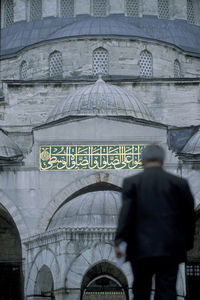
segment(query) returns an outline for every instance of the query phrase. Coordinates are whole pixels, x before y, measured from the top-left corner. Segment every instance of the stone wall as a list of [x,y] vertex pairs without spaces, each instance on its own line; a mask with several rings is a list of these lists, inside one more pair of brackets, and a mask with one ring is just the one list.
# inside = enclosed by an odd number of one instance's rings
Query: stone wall
[[[169,0],[170,12],[170,19],[187,19],[187,4],[186,0]],[[30,0],[26,1],[27,0],[14,0],[14,22],[25,20],[29,20],[30,10]],[[139,0],[139,16],[146,15],[158,15],[158,9],[157,0]],[[60,0],[43,0],[43,8],[42,17],[59,16],[60,14]],[[92,14],[92,0],[74,0],[74,11],[75,15],[88,14]],[[126,0],[108,0],[108,14],[126,14]],[[197,24],[200,24],[200,20],[198,11],[200,10],[199,4],[199,0],[193,0],[194,10],[196,14]],[[2,4],[2,18],[4,13]],[[3,26],[3,20],[2,23]]]
[[93,68],[92,64],[93,58],[93,52],[96,48],[101,47],[105,48],[108,52],[109,56],[109,75],[128,76],[140,76],[140,68],[139,64],[141,51],[146,49],[152,54],[153,62],[153,77],[160,78],[174,78],[174,63],[175,59],[178,59],[180,63],[183,77],[196,77],[200,76],[200,60],[198,57],[185,55],[179,49],[162,44],[157,44],[148,42],[125,40],[127,41],[102,39],[81,39],[77,40],[68,40],[56,42],[52,41],[47,44],[43,43],[25,49],[16,56],[11,58],[0,60],[1,79],[20,79],[20,64],[24,61],[26,61],[28,65],[27,72],[27,79],[49,79],[49,55],[56,50],[62,52],[63,79],[70,77],[91,76],[93,75]]

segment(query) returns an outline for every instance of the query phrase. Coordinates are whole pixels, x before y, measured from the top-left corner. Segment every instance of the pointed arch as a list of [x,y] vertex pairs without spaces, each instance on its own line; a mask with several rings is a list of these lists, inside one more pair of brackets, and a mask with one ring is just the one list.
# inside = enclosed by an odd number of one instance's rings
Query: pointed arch
[[108,51],[104,48],[102,47],[98,47],[100,48],[96,48],[93,52],[93,74],[96,75],[99,73],[106,75],[109,73],[109,55]]
[[47,265],[44,264],[39,270],[36,278],[34,290],[34,294],[37,295],[41,295],[41,297],[48,297],[48,299],[54,299],[54,282],[51,270],[50,269]]
[[142,77],[151,78],[153,75],[153,60],[152,55],[149,51],[145,50],[143,50],[140,54],[140,76]]
[[178,78],[182,77],[181,65],[178,59],[175,59],[174,64],[174,78]]
[[63,70],[62,53],[59,51],[56,50],[50,54],[49,57],[49,77],[53,79],[57,79],[62,78],[63,74]]

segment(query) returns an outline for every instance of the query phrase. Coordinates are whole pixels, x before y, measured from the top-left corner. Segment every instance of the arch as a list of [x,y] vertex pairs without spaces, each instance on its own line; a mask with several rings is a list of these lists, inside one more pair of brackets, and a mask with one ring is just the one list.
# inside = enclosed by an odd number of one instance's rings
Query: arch
[[43,265],[38,272],[36,279],[34,293],[34,295],[41,295],[41,297],[45,297],[46,299],[51,300],[55,299],[54,296],[54,283],[52,274],[50,269],[45,265]]
[[135,17],[139,16],[139,1],[137,0],[126,0],[126,12],[127,16],[135,16]]
[[5,0],[4,3],[4,25],[5,27],[10,25],[14,23],[14,1],[12,0]]
[[169,19],[169,0],[158,0],[158,14],[159,18],[164,19]]
[[49,77],[52,78],[56,79],[58,78],[62,78],[63,72],[62,54],[61,52],[56,50],[57,51],[52,52],[49,56]]
[[94,0],[92,1],[92,5],[93,15],[96,17],[105,17],[107,15],[108,7],[108,0]]
[[31,21],[40,20],[42,19],[42,0],[30,0],[30,19]]
[[45,231],[52,217],[55,213],[61,206],[62,204],[76,196],[80,194],[80,191],[85,190],[90,186],[99,185],[100,187],[103,183],[103,185],[107,185],[111,190],[113,186],[114,186],[120,189],[122,184],[123,177],[118,174],[118,175],[111,174],[105,173],[101,172],[103,173],[97,173],[87,176],[82,177],[78,180],[72,182],[63,189],[48,203],[43,212],[40,221],[38,225],[39,231],[43,232],[44,231]]
[[93,51],[93,74],[96,75],[99,73],[104,74],[102,75],[107,75],[109,72],[109,56],[108,52],[105,48],[101,47],[97,48]]
[[152,55],[149,51],[145,50],[143,50],[140,54],[140,63],[139,61],[140,67],[140,76],[146,78],[151,78],[153,75],[153,62]]
[[187,21],[192,24],[196,24],[195,15],[194,9],[194,5],[193,0],[187,0]]
[[5,207],[0,204],[0,233],[1,231],[0,238],[0,271],[1,293],[2,299],[15,298],[20,300],[23,296],[23,286],[22,263],[22,249],[20,236],[17,228],[12,218],[9,213],[5,208]]
[[103,262],[108,264],[116,268],[117,272],[123,275],[127,282],[127,286],[130,287],[132,286],[132,281],[133,279],[130,264],[124,264],[119,268],[116,267],[116,260],[114,252],[114,248],[112,244],[99,242],[94,245],[93,247],[86,250],[81,253],[72,263],[67,271],[66,276],[66,285],[68,289],[75,288],[81,289],[83,285],[83,281],[84,277],[83,274],[87,274],[87,272],[95,266]]
[[119,294],[121,299],[122,295],[124,300],[125,299],[129,300],[128,289],[128,283],[126,277],[122,271],[113,264],[107,261],[103,261],[96,264],[89,269],[84,276],[82,281],[81,288],[81,299],[87,299],[87,293],[92,294],[96,293],[100,294],[102,292],[103,295],[106,291],[107,292],[112,294],[114,292],[116,296],[115,297]]
[[178,59],[175,59],[174,64],[174,78],[178,78],[182,77],[181,65]]
[[60,15],[63,17],[74,17],[74,0],[61,0],[60,5]]
[[26,80],[27,78],[27,73],[28,65],[26,61],[24,60],[23,60],[20,65],[20,79],[22,80]]
[[51,272],[53,280],[54,286],[55,289],[58,282],[59,284],[60,280],[60,276],[61,277],[59,265],[55,254],[50,249],[46,248],[41,250],[40,250],[35,257],[35,258],[31,264],[30,270],[28,270],[26,285],[26,291],[27,295],[32,295],[35,293],[37,285],[38,275],[40,269],[45,265]]
[[15,202],[11,201],[0,189],[0,203],[4,206],[11,216],[15,223],[20,235],[20,238],[23,239],[29,236],[29,230],[27,226],[24,221],[23,217],[21,214],[21,213],[14,203]]

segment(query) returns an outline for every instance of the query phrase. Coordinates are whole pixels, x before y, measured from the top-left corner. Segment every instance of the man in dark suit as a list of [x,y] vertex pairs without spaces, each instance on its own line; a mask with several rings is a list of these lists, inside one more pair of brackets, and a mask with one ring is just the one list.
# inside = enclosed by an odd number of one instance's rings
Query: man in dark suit
[[[155,300],[173,300],[177,299],[176,292],[176,284],[178,268],[179,263],[186,261],[186,252],[193,247],[193,243],[195,223],[194,200],[188,184],[186,180],[166,172],[162,167],[164,160],[164,151],[159,145],[150,145],[144,148],[142,155],[142,159],[144,171],[137,175],[125,179],[123,184],[122,199],[123,200],[115,240],[115,251],[118,258],[125,256],[130,261],[134,277],[133,290],[134,300],[150,300],[152,281],[152,276],[155,275]],[[122,250],[124,242],[127,242],[127,251]]]

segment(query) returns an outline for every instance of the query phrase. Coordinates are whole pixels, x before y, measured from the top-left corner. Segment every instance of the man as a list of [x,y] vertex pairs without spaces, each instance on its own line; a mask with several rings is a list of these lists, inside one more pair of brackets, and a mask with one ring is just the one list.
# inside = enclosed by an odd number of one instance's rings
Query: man
[[[125,179],[123,184],[122,197],[123,202],[119,218],[118,226],[115,239],[115,251],[118,258],[126,256],[126,260],[130,260],[134,277],[133,290],[134,300],[149,300],[151,291],[152,281],[152,276],[155,275],[155,300],[173,300],[177,299],[176,292],[176,282],[179,263],[186,261],[186,252],[193,247],[193,243],[195,223],[194,200],[186,180],[166,172],[162,168],[164,160],[164,151],[159,145],[150,145],[145,147],[142,153],[142,160],[144,171],[137,175]],[[127,252],[123,251],[124,242],[127,242]]]

